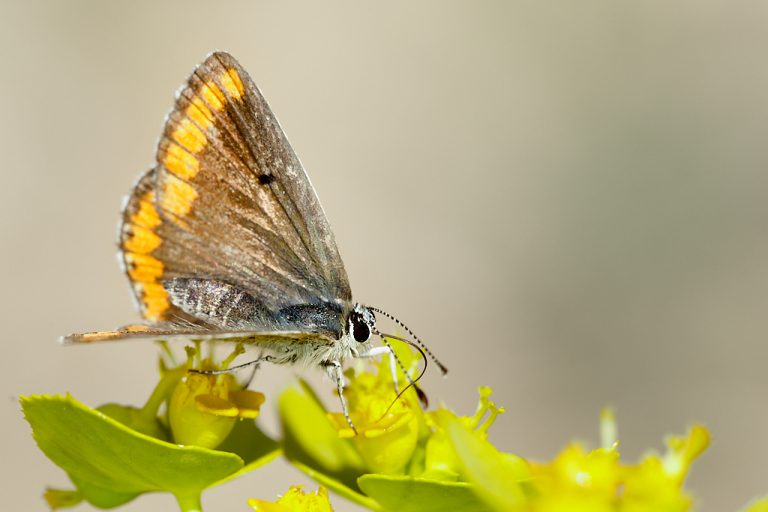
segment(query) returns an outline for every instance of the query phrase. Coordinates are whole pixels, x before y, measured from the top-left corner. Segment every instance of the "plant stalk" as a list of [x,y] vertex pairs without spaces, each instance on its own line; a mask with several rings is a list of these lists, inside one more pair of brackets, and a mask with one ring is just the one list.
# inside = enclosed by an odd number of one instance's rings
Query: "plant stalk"
[[202,507],[200,497],[200,493],[194,493],[196,494],[182,495],[175,495],[176,499],[179,504],[181,512],[202,512]]

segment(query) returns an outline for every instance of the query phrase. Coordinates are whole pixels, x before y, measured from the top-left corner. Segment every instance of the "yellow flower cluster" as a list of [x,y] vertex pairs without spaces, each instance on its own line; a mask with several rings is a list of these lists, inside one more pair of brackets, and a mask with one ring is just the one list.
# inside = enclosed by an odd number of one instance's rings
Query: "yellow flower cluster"
[[292,486],[284,495],[280,496],[276,502],[268,502],[256,499],[252,499],[248,501],[248,505],[256,512],[333,512],[326,489],[321,485],[317,492],[306,494],[303,490],[303,486]]
[[472,484],[478,496],[492,509],[507,512],[601,511],[624,512],[646,511],[679,512],[690,510],[693,500],[684,490],[683,485],[691,464],[709,445],[709,432],[702,426],[692,426],[686,437],[669,437],[665,455],[649,453],[634,465],[621,461],[616,438],[616,425],[611,411],[604,411],[601,421],[603,447],[589,451],[578,443],[568,444],[552,461],[545,463],[530,462],[514,454],[501,452],[487,440],[488,428],[504,410],[490,400],[491,388],[480,387],[480,402],[475,415],[462,417],[443,407],[427,414],[421,410],[415,393],[409,393],[393,404],[393,384],[387,361],[381,361],[377,373],[362,371],[347,374],[352,382],[346,391],[351,417],[360,435],[355,436],[341,413],[328,413],[341,438],[351,438],[371,473],[404,475],[443,482],[466,482]]
[[[538,511],[617,511],[626,512],[643,511],[676,512],[689,510],[693,503],[691,497],[684,492],[683,484],[692,463],[709,445],[709,433],[703,426],[693,426],[685,437],[670,437],[667,441],[667,449],[664,455],[649,453],[638,464],[626,464],[621,461],[617,442],[604,435],[609,441],[608,445],[588,452],[578,443],[569,444],[552,462],[544,464],[532,464],[531,498],[525,510]],[[602,429],[604,433],[616,431],[613,415],[607,410],[602,417]]]

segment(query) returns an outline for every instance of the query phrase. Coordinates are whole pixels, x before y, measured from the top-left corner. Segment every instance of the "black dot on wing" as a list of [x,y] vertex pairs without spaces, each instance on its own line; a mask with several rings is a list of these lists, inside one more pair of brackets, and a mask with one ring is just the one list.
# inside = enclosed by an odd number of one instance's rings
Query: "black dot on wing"
[[258,176],[258,180],[261,185],[267,185],[273,182],[275,178],[274,179],[274,175],[270,174],[261,174]]

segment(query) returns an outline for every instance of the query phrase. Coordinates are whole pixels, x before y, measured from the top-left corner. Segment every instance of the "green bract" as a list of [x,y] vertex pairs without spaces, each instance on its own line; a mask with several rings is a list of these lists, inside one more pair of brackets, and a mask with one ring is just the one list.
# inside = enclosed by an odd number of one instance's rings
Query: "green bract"
[[[67,472],[78,491],[49,491],[46,497],[53,508],[73,505],[83,499],[100,508],[111,508],[125,503],[146,492],[160,491],[169,492],[175,495],[183,510],[198,510],[201,491],[211,486],[267,463],[279,454],[278,445],[262,433],[251,420],[239,421],[221,446],[221,451],[192,446],[180,446],[147,435],[131,428],[102,412],[88,407],[68,395],[22,397],[21,404],[39,447],[51,460]],[[130,419],[137,415],[110,404],[109,411],[118,416],[123,415]]]
[[440,512],[444,511],[467,512],[484,512],[492,510],[477,497],[473,485],[462,482],[444,482],[431,479],[407,476],[378,475],[370,474],[359,478],[358,482],[363,491],[378,502],[384,510],[404,512]]
[[357,485],[357,478],[366,472],[364,461],[350,440],[339,437],[324,408],[314,393],[303,380],[283,392],[279,398],[278,405],[283,427],[283,450],[285,455],[297,467],[319,483],[339,494],[361,505],[374,510],[379,508],[376,502],[365,496]]
[[475,484],[475,490],[484,500],[498,510],[510,510],[526,501],[523,484],[532,478],[528,463],[518,456],[499,452],[495,447],[472,431],[455,418],[447,418],[445,426],[460,467],[460,473],[465,480]]

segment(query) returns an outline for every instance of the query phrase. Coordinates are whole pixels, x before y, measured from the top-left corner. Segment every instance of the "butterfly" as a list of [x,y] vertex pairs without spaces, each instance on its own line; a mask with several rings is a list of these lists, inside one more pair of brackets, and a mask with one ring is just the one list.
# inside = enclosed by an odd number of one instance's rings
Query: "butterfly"
[[[400,339],[429,354],[445,374],[447,370],[403,323],[380,309],[353,302],[349,282],[332,231],[309,178],[259,89],[231,54],[214,51],[194,71],[180,90],[157,147],[156,165],[139,178],[125,204],[119,234],[120,257],[144,322],[114,330],[65,335],[64,343],[88,343],[127,339],[236,341],[257,346],[267,354],[252,363],[263,360],[278,364],[301,363],[322,366],[335,381],[344,412],[352,429],[344,394],[343,360],[353,357],[371,357],[388,354],[395,362],[396,357],[386,338]],[[409,333],[413,340],[383,334],[376,329],[376,313],[389,317]],[[375,336],[384,344],[373,346]]]

